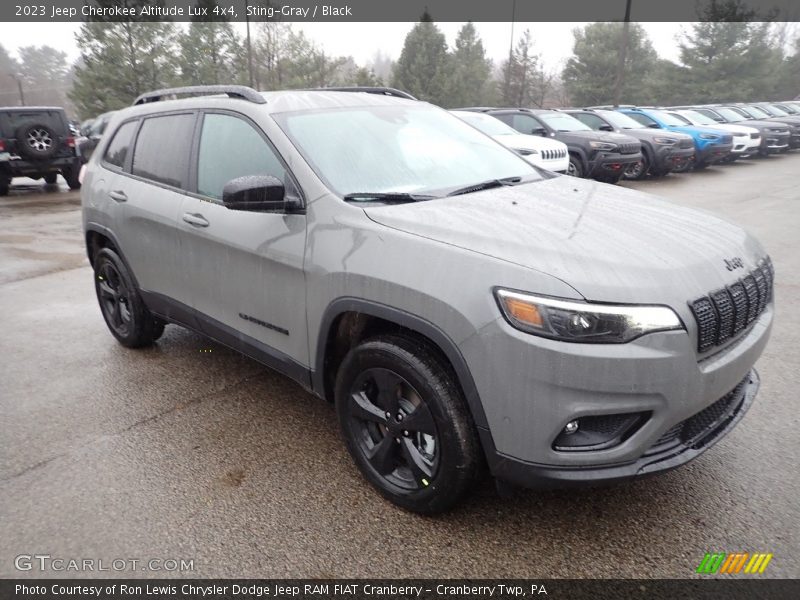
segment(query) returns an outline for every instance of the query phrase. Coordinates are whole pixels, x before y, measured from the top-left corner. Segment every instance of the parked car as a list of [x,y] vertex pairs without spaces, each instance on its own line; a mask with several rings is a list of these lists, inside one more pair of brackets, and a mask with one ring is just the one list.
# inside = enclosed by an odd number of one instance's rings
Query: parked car
[[82,197],[82,221],[100,309],[112,335],[126,348],[152,345],[169,321],[199,331],[276,369],[319,396],[334,401],[345,444],[365,478],[386,498],[410,510],[429,514],[447,509],[468,491],[485,464],[497,479],[527,486],[589,485],[659,473],[691,461],[731,431],[753,404],[760,379],[752,368],[768,341],[773,317],[773,268],[764,248],[748,232],[708,213],[691,210],[640,192],[546,173],[442,109],[387,89],[375,93],[304,90],[259,93],[243,86],[210,86],[151,92],[115,115],[87,167]]
[[756,106],[737,104],[726,106],[748,119],[761,120],[774,123],[779,127],[784,127],[788,129],[790,134],[789,143],[789,148],[781,151],[785,152],[789,149],[800,147],[800,122],[797,122],[790,118],[774,117]]
[[565,144],[557,140],[538,136],[522,134],[494,117],[480,113],[456,110],[451,112],[461,119],[505,146],[513,150],[537,167],[565,174],[569,166],[568,148]]
[[8,194],[11,181],[15,177],[43,178],[47,184],[55,184],[58,176],[62,174],[71,190],[81,187],[78,178],[80,162],[76,153],[75,142],[64,109],[59,107],[0,107],[0,197]]
[[497,108],[473,107],[460,110],[486,113],[502,121],[521,133],[531,135],[554,138],[566,144],[569,152],[569,167],[567,173],[577,177],[588,177],[608,183],[616,183],[630,165],[638,163],[641,159],[641,144],[630,136],[614,133],[595,131],[569,115],[555,110],[516,108]]
[[79,153],[84,163],[88,162],[97,145],[101,139],[111,119],[116,111],[111,111],[102,114],[92,120],[87,129],[83,135],[78,146]]
[[626,134],[639,140],[642,147],[642,160],[628,167],[624,175],[628,179],[641,179],[649,174],[654,177],[660,177],[693,161],[695,149],[692,137],[683,133],[656,131],[644,127],[626,115],[613,110],[595,109],[564,109],[564,111],[596,131],[612,131]]
[[776,103],[772,103],[772,105],[782,110],[788,114],[795,115],[800,115],[800,103],[790,102],[778,102]]
[[617,110],[627,115],[644,126],[649,128],[680,132],[692,136],[696,148],[695,157],[692,167],[696,169],[703,169],[710,165],[722,162],[730,153],[733,146],[733,137],[728,133],[705,127],[689,125],[664,111],[653,108],[627,107],[621,107]]
[[683,121],[687,124],[707,127],[730,133],[733,137],[733,146],[730,155],[724,160],[731,162],[739,158],[745,158],[757,154],[761,143],[761,135],[758,128],[726,123],[720,124],[707,116],[692,110],[684,109],[666,111],[670,114]]
[[725,107],[713,105],[703,105],[691,107],[675,107],[679,108],[688,108],[709,117],[719,124],[729,123],[754,127],[761,132],[761,145],[759,149],[759,154],[765,156],[787,150],[789,146],[790,134],[790,126],[773,122],[753,119],[739,111]]

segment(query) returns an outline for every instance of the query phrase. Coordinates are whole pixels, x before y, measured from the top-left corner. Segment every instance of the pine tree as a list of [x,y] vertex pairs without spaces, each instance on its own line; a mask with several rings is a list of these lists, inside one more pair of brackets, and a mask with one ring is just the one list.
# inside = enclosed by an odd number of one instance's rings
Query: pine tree
[[67,54],[49,46],[27,46],[19,49],[19,63],[18,72],[22,79],[25,92],[26,105],[49,105],[64,106],[66,99],[67,77],[69,69],[66,58]]
[[407,35],[401,54],[394,68],[392,82],[393,87],[403,90],[423,100],[440,105],[447,105],[447,92],[446,77],[448,66],[448,54],[445,36],[434,23],[426,10],[420,20]]
[[502,103],[507,106],[526,107],[533,105],[534,98],[538,96],[536,88],[539,70],[539,57],[534,53],[533,40],[530,30],[525,30],[516,47],[502,66],[502,77],[500,93]]
[[[69,96],[74,102],[81,118],[91,117],[108,110],[118,109],[128,105],[140,94],[147,91],[175,84],[177,77],[176,61],[177,49],[177,33],[175,25],[169,21],[156,23],[132,20],[124,22],[92,21],[84,23],[75,37],[81,53],[74,75],[74,84]],[[123,0],[122,4],[140,9],[143,5],[163,4],[163,0]],[[119,0],[97,0],[96,4],[103,6],[119,6]]]
[[455,42],[455,49],[451,55],[450,60],[448,83],[448,95],[446,107],[459,107],[478,105],[482,104],[486,101],[492,66],[491,60],[486,57],[485,49],[476,29],[472,23],[467,23],[460,30]]
[[182,83],[187,85],[237,83],[242,84],[247,82],[247,60],[244,49],[231,25],[227,20],[213,21],[215,17],[213,10],[219,4],[214,0],[198,0],[197,5],[207,9],[207,16],[193,17],[186,32],[179,34],[180,55],[179,62]]
[[[612,103],[614,99],[614,88],[622,39],[623,24],[598,22],[573,30],[574,40],[573,55],[567,62],[561,75],[567,92],[576,106],[583,106]],[[647,101],[649,94],[642,82],[655,67],[658,57],[643,27],[632,22],[629,26],[629,35],[624,67],[625,75],[621,93],[623,103],[640,104]]]

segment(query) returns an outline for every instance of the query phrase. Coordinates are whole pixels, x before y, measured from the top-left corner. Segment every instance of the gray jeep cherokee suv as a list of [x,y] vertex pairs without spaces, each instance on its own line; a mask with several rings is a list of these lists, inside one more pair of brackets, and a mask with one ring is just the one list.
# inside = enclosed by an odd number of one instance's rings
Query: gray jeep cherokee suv
[[83,221],[98,301],[111,333],[128,348],[151,345],[171,322],[199,331],[289,376],[315,394],[335,402],[344,442],[366,479],[396,504],[425,514],[445,510],[466,493],[485,465],[498,480],[531,487],[601,483],[664,471],[689,461],[730,431],[752,404],[759,382],[753,366],[767,343],[772,321],[773,268],[761,245],[745,231],[720,219],[629,190],[545,173],[447,112],[393,90],[256,92],[236,85],[156,91],[116,114],[88,166],[82,191]]

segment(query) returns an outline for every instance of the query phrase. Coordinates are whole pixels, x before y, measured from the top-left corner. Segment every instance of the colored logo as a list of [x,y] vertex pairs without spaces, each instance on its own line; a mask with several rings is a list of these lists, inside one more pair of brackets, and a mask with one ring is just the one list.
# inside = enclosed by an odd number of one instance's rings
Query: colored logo
[[703,559],[695,571],[701,574],[759,574],[764,573],[767,566],[773,557],[773,553],[749,553],[745,552],[733,553],[727,553],[720,552],[716,553],[706,553]]

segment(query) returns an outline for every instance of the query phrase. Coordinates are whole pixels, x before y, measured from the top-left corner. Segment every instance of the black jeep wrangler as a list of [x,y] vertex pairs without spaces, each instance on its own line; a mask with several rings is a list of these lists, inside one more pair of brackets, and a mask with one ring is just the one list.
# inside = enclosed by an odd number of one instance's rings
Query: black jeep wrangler
[[67,117],[63,108],[55,107],[0,107],[0,196],[7,196],[12,178],[17,177],[43,178],[49,184],[55,183],[58,173],[62,175],[71,189],[78,189],[80,185],[78,177],[81,163]]

